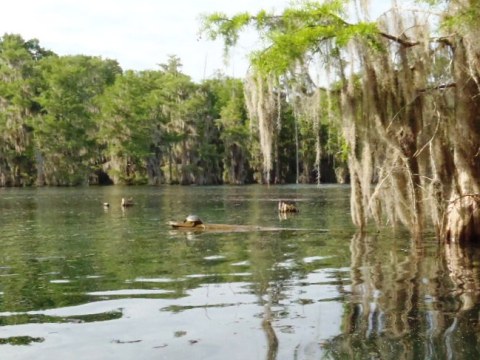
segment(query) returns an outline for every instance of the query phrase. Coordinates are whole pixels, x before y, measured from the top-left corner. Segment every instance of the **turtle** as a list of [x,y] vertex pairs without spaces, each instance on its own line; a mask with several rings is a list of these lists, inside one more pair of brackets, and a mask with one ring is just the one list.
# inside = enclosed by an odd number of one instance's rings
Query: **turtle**
[[190,214],[185,218],[184,223],[189,224],[190,224],[193,226],[202,225],[203,223],[203,222],[199,217],[199,216],[192,214]]

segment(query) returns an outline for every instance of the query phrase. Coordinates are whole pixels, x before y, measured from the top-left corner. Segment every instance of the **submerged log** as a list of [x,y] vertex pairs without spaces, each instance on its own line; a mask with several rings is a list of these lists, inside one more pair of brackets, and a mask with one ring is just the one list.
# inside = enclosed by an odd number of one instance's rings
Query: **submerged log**
[[204,224],[206,223],[198,224],[194,224],[190,222],[185,222],[169,221],[167,224],[176,230],[181,230],[199,232],[207,231],[210,232],[242,232],[271,231],[301,231],[324,232],[329,231],[325,229],[316,229],[294,228],[272,227],[267,227],[252,225],[219,224]]

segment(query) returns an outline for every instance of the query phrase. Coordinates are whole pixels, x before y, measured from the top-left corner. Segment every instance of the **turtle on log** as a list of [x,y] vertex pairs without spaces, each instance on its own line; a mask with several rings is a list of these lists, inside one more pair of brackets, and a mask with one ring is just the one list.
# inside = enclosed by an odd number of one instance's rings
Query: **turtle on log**
[[185,224],[191,225],[192,227],[200,225],[204,224],[203,223],[199,216],[192,214],[191,214],[187,216],[183,222]]

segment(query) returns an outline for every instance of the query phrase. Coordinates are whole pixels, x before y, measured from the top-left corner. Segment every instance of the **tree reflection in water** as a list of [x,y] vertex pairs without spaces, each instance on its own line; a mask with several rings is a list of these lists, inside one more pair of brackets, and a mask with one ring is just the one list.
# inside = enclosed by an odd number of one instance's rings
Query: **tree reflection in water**
[[281,254],[282,250],[280,245],[277,241],[269,242],[268,246],[263,241],[259,241],[253,235],[250,245],[252,255],[251,259],[254,266],[255,292],[259,299],[259,303],[263,305],[262,323],[261,324],[266,337],[266,345],[267,347],[266,360],[275,360],[277,357],[279,343],[278,338],[272,325],[275,317],[272,311],[272,307],[278,305],[283,289],[284,285],[282,281],[272,281],[272,272],[275,267],[275,253]]
[[272,326],[272,313],[271,308],[272,304],[271,299],[271,294],[269,294],[269,299],[265,302],[264,307],[264,313],[262,323],[262,327],[265,332],[267,340],[267,345],[268,347],[266,359],[269,360],[275,360],[277,356],[278,350],[278,339],[276,335],[275,331]]
[[342,334],[328,341],[324,346],[326,358],[343,359],[480,359],[479,293],[480,289],[480,248],[462,248],[455,244],[440,245],[434,249],[435,254],[426,254],[427,248],[412,240],[408,249],[385,249],[377,237],[357,234],[351,239],[351,301],[345,305],[342,327]]

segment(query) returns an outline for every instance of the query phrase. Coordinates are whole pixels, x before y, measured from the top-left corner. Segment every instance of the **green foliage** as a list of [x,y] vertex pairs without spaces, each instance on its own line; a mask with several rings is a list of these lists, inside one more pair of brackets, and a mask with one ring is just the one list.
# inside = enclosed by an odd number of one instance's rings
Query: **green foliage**
[[[249,13],[241,13],[229,18],[226,14],[217,12],[203,17],[203,27],[201,31],[206,34],[209,39],[214,40],[220,36],[224,39],[226,48],[228,48],[235,45],[239,38],[239,32],[254,19]],[[261,12],[261,19],[264,20],[265,18],[264,12]]]
[[456,11],[454,15],[446,15],[442,22],[442,27],[449,31],[453,31],[457,32],[462,35],[464,35],[473,29],[476,30],[478,27],[478,19],[480,15],[480,3],[477,1],[471,1],[466,5],[462,6],[458,6],[458,11]]
[[238,79],[224,78],[220,78],[209,81],[208,85],[216,99],[215,123],[219,133],[219,138],[222,144],[221,148],[223,168],[223,182],[237,184],[246,182],[249,177],[248,168],[248,144],[249,134],[247,117],[245,107],[242,82]]
[[[254,172],[261,172],[261,155],[257,130],[247,115],[242,80],[221,76],[197,84],[182,72],[181,60],[173,55],[156,70],[138,72],[121,70],[116,61],[87,56],[58,56],[40,47],[38,40],[25,41],[19,35],[5,35],[0,42],[0,170],[1,186],[37,184],[42,185],[74,185],[100,182],[101,177],[114,183],[133,184],[151,183],[212,184],[224,183],[241,184],[252,182]],[[291,109],[283,98],[278,144],[278,182],[293,181],[295,145],[292,136],[296,124]],[[261,27],[271,28],[284,23],[265,12],[259,12],[254,18],[242,14],[225,24],[224,33],[233,32],[254,21]],[[304,138],[300,150],[305,156],[302,162],[311,162],[310,149],[312,132],[311,127],[302,134]]]
[[[380,43],[374,39],[378,31],[376,23],[365,23],[351,24],[344,20],[346,12],[347,1],[336,0],[322,2],[312,1],[300,1],[297,6],[285,9],[281,15],[277,16],[261,11],[256,16],[244,13],[229,18],[223,14],[214,14],[203,17],[203,32],[207,34],[210,39],[222,38],[227,49],[237,43],[240,32],[249,25],[254,26],[271,44],[264,49],[253,53],[251,59],[252,64],[260,71],[267,73],[283,74],[299,61],[309,54],[319,53],[323,47],[334,48],[338,47],[343,48],[355,37],[363,38],[376,49],[380,48]],[[325,56],[330,56],[329,52],[321,52]]]
[[42,108],[42,113],[32,121],[31,125],[34,130],[34,141],[42,156],[41,166],[46,175],[44,181],[48,184],[64,185],[86,183],[90,172],[90,165],[94,160],[95,153],[96,131],[93,115],[97,110],[94,103],[95,97],[103,92],[104,88],[113,81],[120,70],[116,62],[102,60],[98,58],[83,56],[68,56],[64,57],[48,57],[40,62],[41,74],[45,88],[36,99]]
[[44,56],[49,56],[50,52],[43,50],[36,40],[25,41],[21,36],[5,34],[0,40],[0,170],[2,180],[0,185],[27,185],[32,183],[33,163],[33,149],[31,139],[31,128],[29,124],[38,114],[39,107],[35,99],[40,83],[36,66],[39,60]]
[[142,158],[149,154],[150,135],[152,130],[150,126],[148,114],[151,112],[148,108],[152,78],[148,72],[138,74],[128,70],[124,75],[118,78],[114,85],[108,88],[98,99],[98,103],[101,109],[98,119],[98,137],[106,147],[107,154],[114,155],[119,155],[124,153],[134,158]]

